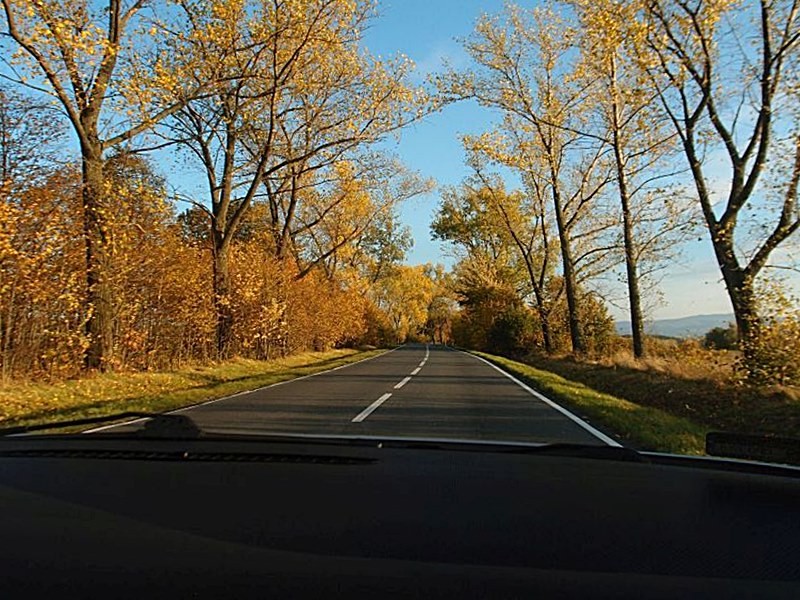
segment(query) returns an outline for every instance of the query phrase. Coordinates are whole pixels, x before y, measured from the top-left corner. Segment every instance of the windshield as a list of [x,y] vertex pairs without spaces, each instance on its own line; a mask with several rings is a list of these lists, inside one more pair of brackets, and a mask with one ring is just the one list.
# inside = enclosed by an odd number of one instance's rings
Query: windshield
[[[561,2],[310,0],[170,3],[13,1],[3,3],[0,79],[0,428],[136,412],[186,414],[202,432],[615,446],[701,456],[710,431],[800,438],[799,180],[798,15],[791,2],[702,3],[565,0]],[[141,427],[149,418],[134,416],[119,422],[87,422],[69,431],[122,433]]]

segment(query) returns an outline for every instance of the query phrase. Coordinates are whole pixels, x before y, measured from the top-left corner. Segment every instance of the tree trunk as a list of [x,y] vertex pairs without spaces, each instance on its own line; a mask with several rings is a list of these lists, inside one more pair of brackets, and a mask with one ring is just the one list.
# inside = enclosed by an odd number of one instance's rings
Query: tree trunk
[[583,354],[587,351],[582,332],[578,303],[576,278],[570,242],[559,194],[554,185],[553,190],[553,198],[562,257],[563,274],[567,299],[571,343],[573,352],[577,354]]
[[549,319],[549,315],[546,311],[540,310],[539,315],[541,323],[541,327],[543,338],[544,347],[547,354],[553,354],[553,348],[551,328]]
[[108,218],[104,190],[103,161],[98,143],[96,148],[82,148],[82,165],[83,185],[82,189],[83,223],[86,259],[87,305],[91,311],[86,324],[86,332],[89,339],[89,344],[85,357],[85,365],[87,369],[105,370],[109,367],[113,345],[112,291],[108,277],[110,269]]
[[542,334],[544,349],[547,354],[552,354],[553,350],[552,336],[551,327],[549,319],[550,318],[549,311],[545,309],[541,301],[537,300],[537,304],[536,308],[540,323],[540,329]]
[[632,334],[633,350],[635,358],[641,358],[645,356],[643,319],[633,231],[633,220],[630,210],[630,200],[627,185],[627,179],[618,143],[615,143],[614,149],[616,158],[620,201],[622,207],[624,248]]
[[610,63],[611,73],[612,115],[613,145],[620,201],[622,206],[624,248],[632,334],[633,350],[635,358],[641,358],[645,356],[643,319],[633,230],[633,220],[630,209],[630,199],[626,169],[626,162],[623,152],[623,142],[621,134],[619,95],[617,84],[617,69],[615,56],[612,55]]
[[756,297],[752,278],[736,265],[721,263],[720,265],[733,309],[737,327],[737,337],[739,345],[744,357],[745,367],[749,372],[753,372],[758,363],[758,347],[761,331],[761,320],[758,314]]
[[220,359],[225,358],[228,352],[232,333],[233,319],[230,302],[229,246],[216,229],[213,233],[214,247],[214,271],[213,276],[215,310],[216,314],[216,324],[215,331],[217,354]]
[[635,358],[641,358],[645,356],[643,319],[637,267],[633,240],[632,221],[627,194],[620,193],[623,209],[623,223],[625,258],[632,333],[633,350]]
[[524,252],[524,247],[520,244],[518,244],[525,260],[526,268],[534,293],[534,297],[536,301],[536,310],[539,318],[544,347],[546,354],[551,354],[553,350],[549,311],[546,307],[544,295],[534,272],[530,256]]

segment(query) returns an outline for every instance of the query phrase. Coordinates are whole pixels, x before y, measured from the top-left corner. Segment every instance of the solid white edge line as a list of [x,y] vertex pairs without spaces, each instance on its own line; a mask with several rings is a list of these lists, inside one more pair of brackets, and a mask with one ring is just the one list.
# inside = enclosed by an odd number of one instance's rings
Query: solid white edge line
[[[401,345],[381,353],[364,359],[315,373],[289,379],[249,390],[244,390],[234,394],[194,404],[165,412],[164,414],[175,414],[211,404],[243,395],[301,380],[328,373],[359,364],[384,356],[402,347]],[[138,418],[132,420],[82,431],[81,434],[90,434],[113,428],[137,423],[148,420],[148,418]]]
[[426,343],[426,347],[425,358],[424,360],[427,360],[429,357],[430,352],[429,349],[429,344]]
[[416,375],[420,372],[421,368],[422,367],[416,367],[411,373],[412,376]]
[[394,386],[394,389],[399,389],[401,388],[410,381],[412,377],[408,376]]
[[352,419],[351,423],[359,423],[363,421],[382,404],[393,395],[390,393],[385,393],[379,398],[371,404],[358,415]]
[[481,361],[485,363],[524,389],[537,399],[547,404],[608,445],[616,447],[621,447],[620,443],[598,430],[569,411],[527,385],[509,373],[487,360],[481,357],[465,351],[461,352]]

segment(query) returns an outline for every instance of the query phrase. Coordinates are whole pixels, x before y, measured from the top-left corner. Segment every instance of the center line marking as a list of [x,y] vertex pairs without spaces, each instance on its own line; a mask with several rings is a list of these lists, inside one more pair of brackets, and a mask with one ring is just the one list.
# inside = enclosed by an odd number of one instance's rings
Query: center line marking
[[416,367],[411,373],[412,376],[416,375],[420,372],[421,368],[422,367]]
[[393,395],[390,393],[386,393],[379,398],[354,418],[350,421],[354,423],[359,423],[363,421],[383,403]]
[[404,379],[394,386],[394,389],[399,389],[401,388],[407,383],[411,380],[411,376],[409,376],[404,378]]

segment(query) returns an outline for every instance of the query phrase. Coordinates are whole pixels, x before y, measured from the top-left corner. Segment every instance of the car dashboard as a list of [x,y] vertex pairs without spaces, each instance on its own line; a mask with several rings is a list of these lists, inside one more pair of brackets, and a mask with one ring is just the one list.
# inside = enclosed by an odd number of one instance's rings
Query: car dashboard
[[796,470],[740,465],[724,461],[642,455],[640,459],[586,457],[579,452],[540,452],[522,447],[412,441],[248,439],[235,436],[217,439],[140,439],[130,435],[0,438],[0,571],[5,597],[274,597],[465,598],[594,597],[800,597],[800,482]]

